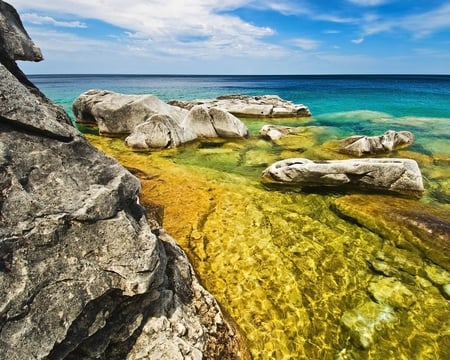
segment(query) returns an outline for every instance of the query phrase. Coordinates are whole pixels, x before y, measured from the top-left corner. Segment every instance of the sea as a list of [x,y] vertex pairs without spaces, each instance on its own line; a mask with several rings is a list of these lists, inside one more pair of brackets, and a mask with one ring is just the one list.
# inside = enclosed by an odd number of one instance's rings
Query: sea
[[[94,146],[117,159],[140,177],[142,185],[141,201],[143,205],[157,203],[164,206],[164,227],[186,252],[202,284],[212,293],[243,335],[252,359],[365,359],[450,359],[450,273],[448,269],[450,230],[450,75],[253,75],[249,76],[189,75],[29,75],[29,79],[48,97],[62,106],[73,119],[72,104],[80,94],[90,89],[103,89],[128,94],[154,94],[164,101],[206,99],[228,94],[275,95],[294,103],[307,105],[313,116],[302,119],[242,119],[251,131],[249,140],[199,141],[176,148],[144,153],[127,150],[122,138],[105,138],[88,129],[80,128]],[[289,157],[306,157],[312,159],[343,158],[333,151],[334,142],[351,135],[382,135],[386,130],[411,131],[416,139],[411,146],[383,156],[410,158],[416,160],[422,172],[425,189],[422,199],[410,199],[384,194],[356,194],[305,192],[300,189],[274,189],[261,183],[260,172],[274,161]],[[305,130],[274,143],[259,137],[259,129],[266,123],[301,127]],[[434,221],[435,227],[421,228],[421,222]],[[414,219],[400,215],[412,212]]]

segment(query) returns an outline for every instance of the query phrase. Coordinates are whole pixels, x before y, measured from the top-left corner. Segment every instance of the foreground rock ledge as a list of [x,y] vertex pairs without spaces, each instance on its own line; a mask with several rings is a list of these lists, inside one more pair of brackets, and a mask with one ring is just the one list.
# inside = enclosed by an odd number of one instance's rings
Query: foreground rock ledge
[[0,359],[235,359],[244,357],[238,334],[225,318],[213,297],[199,285],[186,256],[173,239],[162,231],[152,231],[143,208],[138,204],[139,181],[115,160],[98,151],[73,127],[69,118],[62,109],[43,96],[15,65],[15,58],[37,60],[35,45],[27,36],[14,9],[0,0],[0,39],[13,38],[0,44],[0,193]]
[[416,162],[410,159],[390,158],[376,159],[378,158],[342,160],[314,161],[302,158],[291,158],[274,163],[261,173],[263,180],[270,183],[297,185],[308,187],[340,187],[367,190],[388,191],[406,195],[421,196],[424,190],[421,172]]

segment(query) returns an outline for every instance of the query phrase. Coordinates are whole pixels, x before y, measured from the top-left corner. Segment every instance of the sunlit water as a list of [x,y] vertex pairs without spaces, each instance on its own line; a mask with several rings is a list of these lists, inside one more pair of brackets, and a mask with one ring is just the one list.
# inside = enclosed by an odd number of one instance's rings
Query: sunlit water
[[[244,119],[252,134],[251,139],[230,141],[200,141],[174,149],[149,153],[134,153],[125,148],[122,139],[109,139],[90,132],[86,135],[93,144],[131,168],[141,179],[143,187],[141,201],[145,205],[155,202],[165,206],[164,227],[185,249],[203,283],[235,321],[247,338],[250,351],[254,359],[445,359],[450,358],[450,285],[448,258],[450,210],[449,79],[414,79],[338,78],[286,78],[156,77],[153,82],[144,77],[72,77],[63,78],[31,77],[42,90],[69,110],[71,102],[81,92],[90,88],[102,88],[131,93],[155,93],[165,100],[176,98],[206,98],[226,93],[277,94],[294,102],[309,105],[315,117],[307,119],[284,119],[270,122],[286,125],[303,126],[306,130],[273,143],[259,138],[258,130],[269,121]],[[353,134],[378,135],[389,129],[412,131],[416,137],[415,145],[388,156],[413,158],[418,161],[424,177],[426,192],[420,201],[383,195],[304,192],[300,189],[270,187],[261,183],[260,172],[274,161],[294,156],[315,159],[345,158],[334,151],[334,140]],[[426,241],[388,212],[402,208],[415,210],[424,216],[437,215],[442,221],[446,243],[437,249],[444,255],[431,259],[416,248]]]

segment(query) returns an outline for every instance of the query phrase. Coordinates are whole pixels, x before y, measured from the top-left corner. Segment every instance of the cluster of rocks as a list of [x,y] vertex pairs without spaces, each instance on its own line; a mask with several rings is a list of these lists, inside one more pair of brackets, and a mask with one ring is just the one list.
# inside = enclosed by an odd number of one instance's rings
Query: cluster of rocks
[[219,108],[210,108],[200,105],[195,106],[188,110],[175,106],[169,105],[153,95],[133,95],[121,94],[110,91],[93,89],[80,95],[73,104],[73,111],[78,124],[95,124],[98,128],[101,135],[117,136],[122,135],[129,135],[125,141],[126,145],[134,150],[142,150],[168,148],[175,147],[200,137],[244,138],[248,136],[248,130],[241,120],[230,113]]
[[67,114],[43,95],[16,66],[16,59],[39,61],[43,56],[27,35],[14,8],[0,0],[0,168],[0,314],[0,359],[32,359],[97,358],[122,359],[163,358],[167,359],[240,358],[243,354],[238,334],[225,319],[215,299],[200,286],[184,253],[170,236],[161,229],[152,229],[138,198],[140,182],[116,161],[96,150],[72,124]]
[[312,115],[308,107],[302,104],[296,105],[289,101],[282,99],[276,95],[251,96],[238,94],[220,96],[214,99],[208,99],[188,101],[172,100],[168,103],[186,109],[191,109],[195,106],[202,105],[208,108],[218,108],[231,113],[236,116],[243,117],[258,117],[277,118],[308,117]]

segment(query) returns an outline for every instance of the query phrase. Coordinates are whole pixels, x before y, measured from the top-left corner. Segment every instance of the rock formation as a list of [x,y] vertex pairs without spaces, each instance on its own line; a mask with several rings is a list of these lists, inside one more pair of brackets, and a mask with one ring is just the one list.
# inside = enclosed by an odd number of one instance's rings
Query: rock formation
[[212,99],[187,101],[173,100],[169,101],[169,104],[190,110],[197,105],[203,105],[209,108],[219,108],[229,112],[236,116],[245,117],[258,117],[277,118],[300,117],[308,117],[312,114],[306,105],[296,105],[289,101],[284,100],[275,95],[254,96],[240,95],[225,95]]
[[402,131],[398,132],[389,130],[382,135],[369,137],[365,136],[352,136],[341,141],[339,145],[339,152],[356,156],[360,156],[385,153],[411,145],[414,141],[414,135],[408,131]]
[[387,191],[409,195],[420,196],[424,189],[420,170],[415,160],[390,158],[382,159],[373,158],[369,159],[335,160],[323,161],[313,161],[301,158],[291,158],[274,163],[261,173],[263,178],[266,182],[294,185],[299,185],[305,187],[340,187],[366,190]]
[[266,124],[261,129],[259,133],[262,137],[267,138],[273,141],[279,140],[281,138],[289,134],[301,132],[303,130],[300,128],[285,126],[278,125]]
[[141,124],[147,120],[152,116],[157,114],[170,116],[175,122],[180,123],[187,113],[187,111],[178,107],[171,106],[162,101],[154,95],[131,95],[116,93],[111,91],[105,90],[92,89],[80,95],[74,102],[72,107],[77,123],[84,124],[92,124],[97,125],[101,135],[129,135],[137,125]]
[[126,134],[125,144],[134,150],[143,150],[175,147],[200,137],[241,138],[248,136],[248,130],[244,123],[230,113],[217,108],[208,109],[204,106],[197,106],[188,111],[179,107],[169,105],[152,95],[127,95],[104,90],[90,90],[78,96],[73,105],[73,110],[77,123],[97,125],[101,135],[118,136]]
[[169,359],[238,358],[240,349],[237,334],[224,318],[215,300],[199,284],[184,253],[162,229],[153,232],[138,201],[140,185],[137,179],[115,161],[99,152],[73,127],[69,118],[62,109],[44,97],[26,78],[15,64],[15,58],[39,60],[39,53],[23,29],[16,11],[9,5],[0,0],[0,98],[0,245],[0,359],[32,359],[97,358],[120,359],[164,358]]

